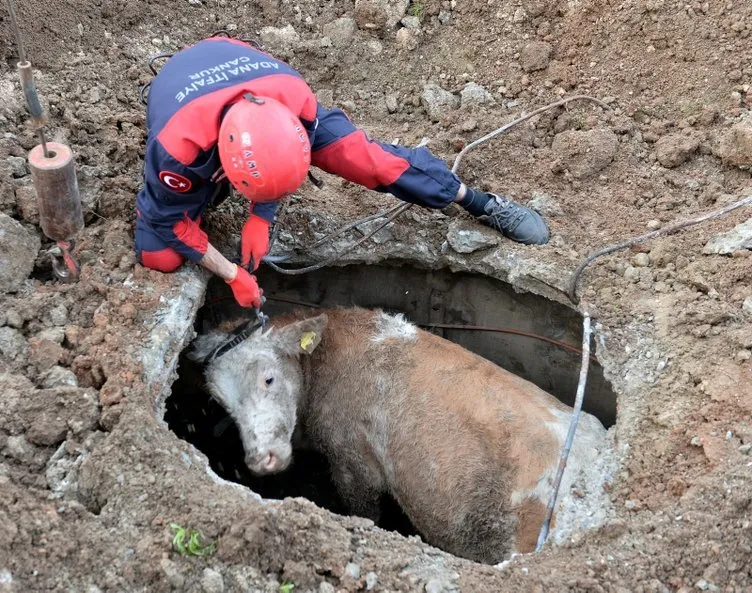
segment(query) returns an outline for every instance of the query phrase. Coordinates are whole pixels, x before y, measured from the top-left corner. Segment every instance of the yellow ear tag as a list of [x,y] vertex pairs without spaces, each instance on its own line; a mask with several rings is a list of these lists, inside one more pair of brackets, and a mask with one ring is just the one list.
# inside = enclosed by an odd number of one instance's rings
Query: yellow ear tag
[[309,348],[312,346],[316,338],[315,332],[309,332],[304,332],[301,337],[300,342],[301,349],[306,352],[310,352]]

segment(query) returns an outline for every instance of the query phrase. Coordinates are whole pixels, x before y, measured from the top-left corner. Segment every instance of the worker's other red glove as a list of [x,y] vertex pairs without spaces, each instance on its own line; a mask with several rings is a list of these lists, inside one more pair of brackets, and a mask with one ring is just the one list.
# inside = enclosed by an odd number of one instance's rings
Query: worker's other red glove
[[[267,253],[269,249],[269,237],[270,223],[266,220],[256,215],[251,214],[244,224],[241,235],[241,263],[242,267],[249,271],[256,271],[260,264],[261,260]],[[252,259],[253,267],[249,268]]]
[[247,271],[239,266],[235,265],[236,275],[234,279],[225,281],[230,287],[238,304],[244,307],[253,307],[257,309],[261,309],[263,292],[259,287],[256,278]]

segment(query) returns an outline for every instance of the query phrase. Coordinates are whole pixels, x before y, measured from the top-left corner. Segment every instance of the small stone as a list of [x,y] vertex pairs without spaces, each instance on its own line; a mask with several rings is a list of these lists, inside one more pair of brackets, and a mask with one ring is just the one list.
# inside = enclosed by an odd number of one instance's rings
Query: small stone
[[360,578],[361,570],[359,565],[354,563],[348,563],[345,567],[345,575],[346,575],[354,580],[358,580]]
[[323,580],[320,584],[318,589],[319,593],[335,593],[336,589],[333,585]]
[[559,217],[565,215],[560,203],[547,194],[539,191],[533,191],[531,199],[527,202],[527,206],[547,217]]
[[206,593],[223,593],[225,588],[223,578],[220,572],[210,568],[204,568],[201,580],[202,589]]
[[9,436],[6,442],[5,449],[6,453],[12,458],[22,463],[29,464],[32,462],[36,452],[36,448],[26,439],[24,435],[19,435],[17,436]]
[[58,326],[62,326],[66,324],[68,320],[68,312],[65,304],[62,303],[51,309],[49,313],[50,321],[53,325]]
[[414,51],[419,45],[419,33],[415,30],[406,28],[402,28],[397,31],[395,38],[395,40],[398,46],[408,51]]
[[101,99],[101,94],[98,88],[99,87],[95,87],[93,88],[92,88],[89,95],[89,99],[90,103],[94,104],[98,103]]
[[10,327],[14,328],[19,329],[24,325],[24,321],[20,314],[14,309],[11,309],[6,312],[6,324]]
[[750,360],[751,357],[752,359],[752,353],[748,350],[745,349],[738,351],[735,357],[738,362],[744,362]]
[[202,1],[200,0],[188,0],[189,4],[194,5],[202,5]]
[[64,328],[60,327],[54,327],[44,330],[35,336],[40,340],[44,340],[58,344],[62,344],[65,336]]
[[450,225],[447,235],[447,239],[451,247],[458,253],[472,253],[479,250],[486,249],[496,246],[499,242],[498,236],[492,231],[478,228],[463,221],[453,221]]
[[745,455],[749,455],[752,450],[752,443],[748,443],[748,444],[741,445],[738,449],[740,453],[744,454]]
[[718,254],[727,255],[742,249],[752,249],[752,217],[746,221],[734,227],[731,231],[714,236],[703,248],[703,254]]
[[637,267],[646,267],[650,265],[650,256],[646,253],[638,253],[633,256],[632,261],[633,265]]
[[660,228],[662,223],[658,220],[653,219],[648,222],[646,226],[650,230],[656,230]]
[[552,143],[552,150],[554,155],[571,174],[575,179],[582,179],[593,176],[608,166],[613,160],[617,154],[619,143],[618,137],[610,129],[601,128],[586,131],[568,130],[556,135]]
[[378,581],[378,575],[374,572],[368,572],[365,579],[366,581],[366,590],[372,590],[376,585]]
[[659,163],[665,167],[669,168],[673,168],[677,167],[689,159],[693,153],[697,151],[701,143],[701,139],[699,135],[695,133],[689,134],[682,134],[670,134],[662,137],[656,142],[655,149],[655,153]]
[[434,121],[438,121],[449,111],[458,108],[460,104],[460,98],[436,85],[437,84],[429,83],[423,89],[420,99],[430,118]]
[[19,178],[23,177],[27,175],[26,159],[22,157],[11,156],[6,158],[11,167],[11,171],[14,178]]
[[29,347],[28,343],[21,333],[11,327],[0,327],[0,355],[10,360],[15,360],[19,358],[24,359],[28,356]]
[[179,590],[185,590],[185,579],[182,573],[181,568],[178,564],[166,558],[162,558],[160,562],[160,566],[170,584],[175,588]]
[[18,222],[4,213],[0,213],[0,292],[16,292],[23,284],[33,270],[35,260],[41,246],[41,242],[38,236],[29,232]]
[[261,41],[264,46],[283,48],[290,48],[300,42],[300,36],[291,24],[289,24],[284,27],[279,28],[268,26],[262,28],[260,32]]
[[451,12],[445,11],[441,11],[438,16],[438,19],[441,24],[446,24],[451,18]]
[[749,315],[752,315],[752,297],[748,297],[743,301],[742,308],[743,312],[744,312]]
[[735,70],[730,71],[727,76],[730,81],[735,82],[741,80],[743,75],[741,70],[737,69],[733,69]]
[[399,103],[396,95],[391,94],[386,96],[385,101],[388,113],[396,113],[399,109]]
[[371,30],[379,30],[390,29],[396,26],[404,16],[409,4],[409,0],[355,0],[354,11],[354,17],[359,28]]
[[451,584],[436,578],[431,578],[426,582],[425,587],[425,593],[448,593],[451,591],[455,590],[455,588],[451,586]]
[[633,500],[627,500],[625,503],[625,508],[628,510],[633,510],[637,507],[637,503]]
[[721,136],[717,150],[717,154],[725,164],[737,166],[745,166],[752,165],[752,123],[748,122],[740,122],[731,127],[728,131]]
[[16,202],[20,216],[26,221],[35,224],[39,224],[39,212],[36,192],[33,185],[27,185],[16,188],[15,192]]
[[695,588],[696,588],[702,591],[705,591],[709,589],[709,583],[704,579],[699,579],[695,584]]
[[334,47],[347,47],[352,44],[357,29],[357,25],[354,19],[343,17],[324,25],[323,30],[324,35],[330,38]]
[[521,51],[519,60],[522,68],[525,72],[531,72],[539,70],[543,70],[547,68],[550,62],[553,51],[553,47],[549,43],[536,41],[528,44]]
[[42,388],[50,388],[64,386],[78,387],[78,381],[76,375],[69,369],[56,365],[51,368],[42,378]]
[[421,24],[420,19],[416,16],[406,16],[400,20],[401,24],[405,27],[409,29],[419,29]]
[[691,445],[697,447],[698,447],[702,446],[702,442],[700,438],[696,436],[691,439],[690,444]]
[[460,127],[462,131],[467,133],[473,131],[477,129],[478,125],[477,121],[473,119],[469,119],[462,122]]
[[632,283],[638,282],[640,277],[640,273],[639,269],[635,267],[630,265],[625,268],[624,273],[624,278],[628,281]]
[[469,105],[492,104],[494,103],[492,95],[483,87],[473,82],[468,82],[460,93],[461,103],[464,106]]

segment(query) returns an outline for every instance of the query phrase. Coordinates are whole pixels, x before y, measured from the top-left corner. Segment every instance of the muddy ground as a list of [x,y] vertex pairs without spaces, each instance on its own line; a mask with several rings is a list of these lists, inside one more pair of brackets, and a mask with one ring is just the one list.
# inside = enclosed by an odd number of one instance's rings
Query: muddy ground
[[[4,68],[0,82],[0,209],[6,257],[0,311],[0,591],[278,591],[281,583],[294,582],[296,591],[752,591],[752,255],[749,238],[714,254],[705,248],[710,240],[749,219],[751,208],[598,260],[584,274],[579,288],[595,315],[599,359],[619,396],[617,425],[611,430],[621,466],[609,490],[613,506],[603,527],[534,556],[517,557],[503,570],[462,561],[354,518],[334,516],[301,499],[267,502],[206,472],[206,459],[169,431],[160,419],[178,353],[191,337],[190,318],[203,301],[206,277],[189,268],[169,277],[140,268],[132,253],[133,202],[141,183],[145,111],[138,99],[138,86],[149,79],[146,56],[184,46],[221,28],[252,37],[302,71],[324,104],[341,106],[374,137],[414,145],[426,136],[433,151],[450,161],[464,144],[521,114],[565,96],[588,93],[608,103],[609,111],[582,102],[545,114],[469,154],[460,171],[465,181],[537,204],[551,225],[552,241],[544,247],[525,247],[505,241],[464,255],[445,245],[448,231],[473,224],[452,209],[439,213],[414,208],[392,226],[387,240],[361,248],[348,261],[395,261],[479,271],[565,303],[566,283],[579,260],[596,249],[733,202],[752,192],[752,118],[750,111],[752,5],[742,2],[599,1],[412,2],[405,24],[393,24],[406,12],[392,1],[149,1],[23,2],[18,7],[26,43],[51,120],[48,134],[74,148],[87,224],[77,239],[82,278],[69,286],[53,281],[24,156],[35,144],[12,67],[17,59],[5,12],[0,30]],[[340,224],[396,204],[393,197],[377,195],[323,174],[323,190],[306,184],[283,212],[278,250],[316,261],[330,252],[305,252],[304,246]],[[172,522],[198,529],[217,546],[210,557],[183,557],[170,547]],[[232,253],[243,203],[233,199],[209,219],[210,232]],[[433,83],[453,95],[425,91]]]

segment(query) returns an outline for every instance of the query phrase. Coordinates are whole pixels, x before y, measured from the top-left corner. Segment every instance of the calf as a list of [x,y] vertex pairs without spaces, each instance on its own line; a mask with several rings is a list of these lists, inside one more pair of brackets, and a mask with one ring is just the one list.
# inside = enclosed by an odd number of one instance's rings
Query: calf
[[[417,328],[399,315],[355,308],[276,317],[268,325],[205,366],[208,389],[238,424],[249,469],[257,475],[285,470],[291,461],[293,433],[298,434],[328,458],[336,487],[353,514],[378,520],[379,499],[384,492],[392,495],[427,542],[461,557],[488,563],[499,563],[511,553],[533,550],[551,491],[563,440],[567,431],[571,409],[531,383],[449,341]],[[580,469],[595,462],[607,432],[594,416],[582,414],[560,492],[565,493]],[[226,334],[215,332],[197,338],[192,357],[202,361],[228,339]]]

